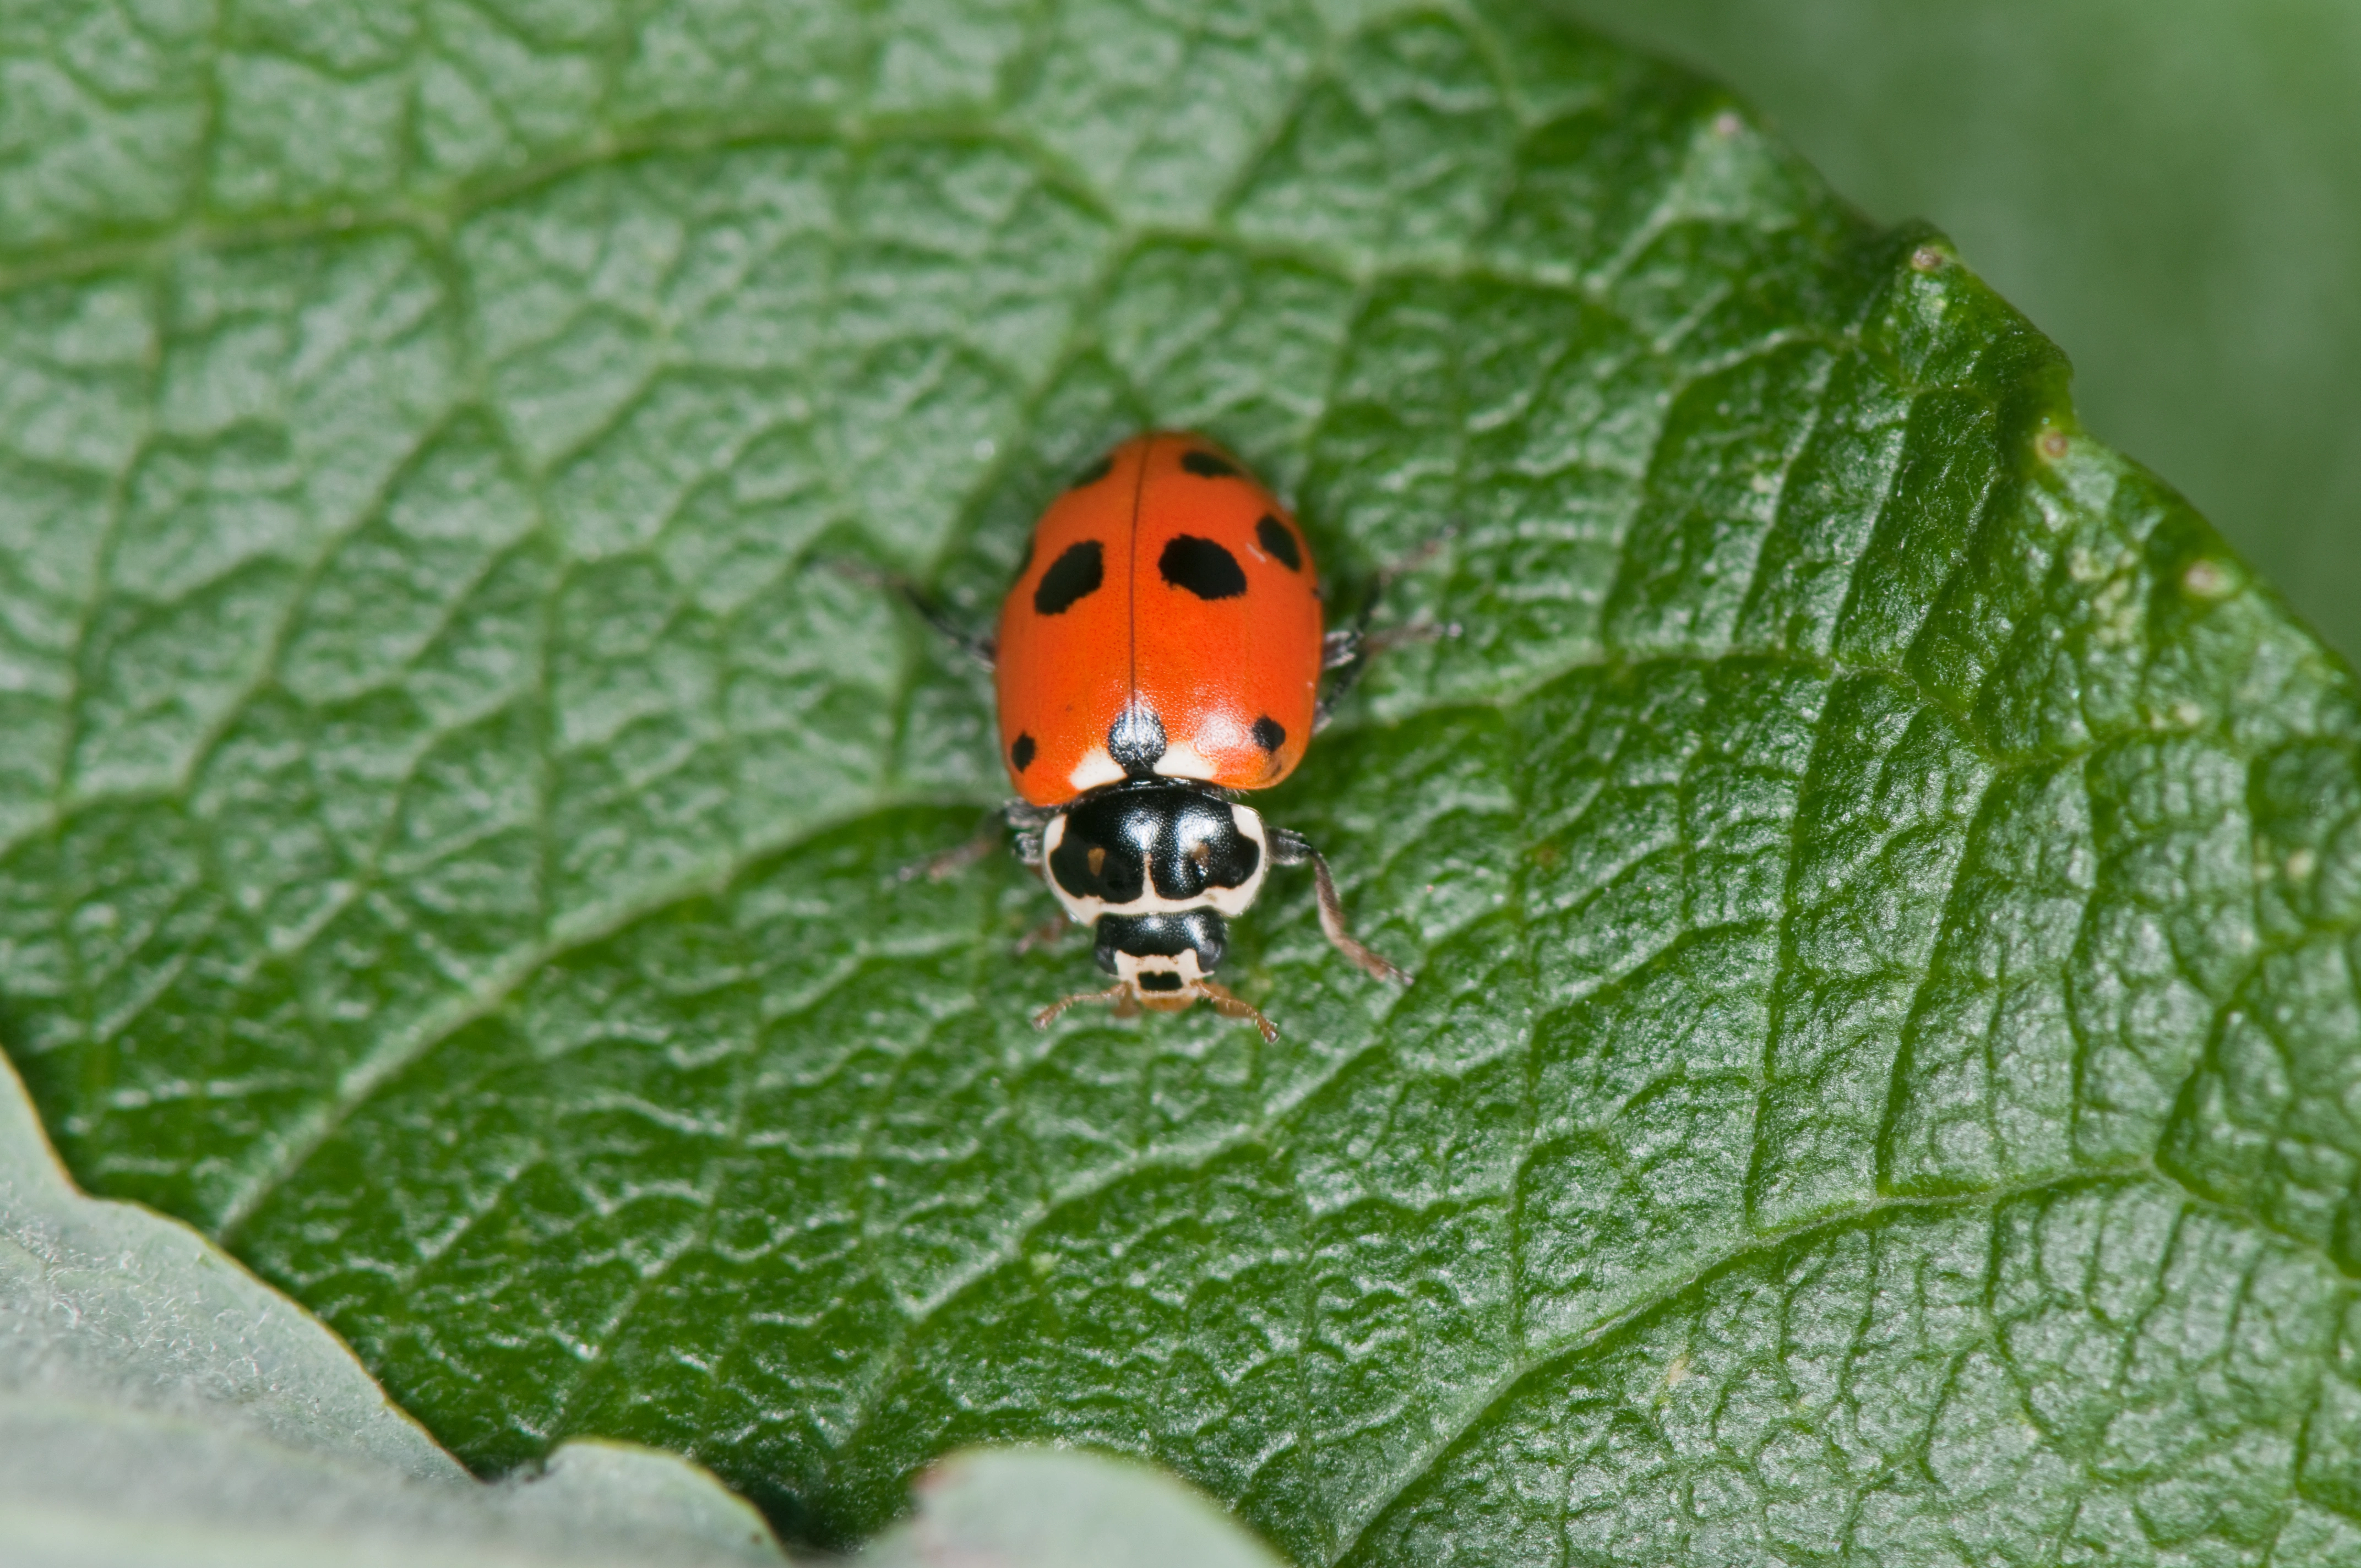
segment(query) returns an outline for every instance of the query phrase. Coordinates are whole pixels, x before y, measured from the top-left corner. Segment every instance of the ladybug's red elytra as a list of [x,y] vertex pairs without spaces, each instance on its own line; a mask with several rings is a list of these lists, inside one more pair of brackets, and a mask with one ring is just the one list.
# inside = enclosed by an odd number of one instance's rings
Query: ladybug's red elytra
[[[1411,976],[1350,937],[1328,864],[1302,836],[1271,826],[1232,795],[1277,784],[1298,765],[1312,736],[1377,642],[1362,627],[1327,632],[1312,554],[1290,512],[1230,455],[1200,434],[1156,431],[1132,438],[1082,472],[1041,516],[992,640],[959,639],[995,673],[1001,756],[1019,796],[1005,811],[1021,860],[1042,872],[1067,919],[1093,929],[1096,959],[1115,983],[1064,998],[1036,1014],[1041,1026],[1078,1003],[1108,1002],[1118,1014],[1183,1010],[1202,997],[1225,1016],[1252,1020],[1268,1040],[1278,1033],[1262,1013],[1212,978],[1224,953],[1227,920],[1253,904],[1272,865],[1312,867],[1323,933],[1372,977],[1407,982]],[[957,638],[939,614],[912,595],[928,618]],[[1338,673],[1323,700],[1322,674]]]

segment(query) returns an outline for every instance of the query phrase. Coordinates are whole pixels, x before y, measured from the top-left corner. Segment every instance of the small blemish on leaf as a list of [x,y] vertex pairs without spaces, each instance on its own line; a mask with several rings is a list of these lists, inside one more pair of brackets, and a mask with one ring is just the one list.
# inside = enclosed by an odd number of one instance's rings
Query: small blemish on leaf
[[1737,137],[1746,129],[1744,118],[1736,110],[1725,109],[1717,114],[1712,123],[1712,129],[1716,135],[1726,139]]
[[2053,429],[2044,431],[2037,439],[2037,447],[2041,456],[2051,463],[2062,460],[2071,448],[2070,439],[2064,432]]
[[2230,573],[2219,563],[2209,559],[2200,559],[2191,563],[2182,573],[2181,585],[2185,592],[2194,598],[2210,600],[2222,598],[2231,592],[2234,586]]
[[1932,273],[1941,269],[1946,260],[1943,252],[1932,245],[1922,245],[1912,251],[1909,263],[1914,269],[1922,273]]

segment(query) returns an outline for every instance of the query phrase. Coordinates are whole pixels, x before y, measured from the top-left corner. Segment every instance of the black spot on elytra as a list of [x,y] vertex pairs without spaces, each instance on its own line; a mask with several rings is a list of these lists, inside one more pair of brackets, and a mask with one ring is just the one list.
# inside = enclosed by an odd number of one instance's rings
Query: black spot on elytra
[[1183,454],[1180,459],[1182,468],[1192,475],[1211,478],[1235,477],[1239,471],[1236,466],[1215,454],[1200,449],[1192,449]]
[[1301,568],[1301,555],[1294,536],[1287,527],[1273,515],[1266,514],[1257,522],[1257,537],[1263,549],[1290,570],[1299,572]]
[[1251,735],[1256,744],[1268,752],[1275,753],[1286,742],[1285,728],[1265,714],[1257,719],[1251,729]]
[[1068,547],[1048,568],[1037,587],[1033,602],[1038,612],[1045,616],[1061,614],[1072,605],[1098,589],[1104,582],[1104,551],[1100,541],[1082,541]]
[[1161,553],[1158,570],[1168,584],[1187,590],[1202,599],[1216,600],[1243,595],[1247,583],[1238,561],[1227,549],[1212,541],[1183,534],[1171,537]]
[[1037,742],[1028,733],[1021,733],[1011,748],[1010,755],[1015,770],[1021,773],[1027,768],[1037,754]]
[[1103,456],[1078,474],[1068,486],[1070,489],[1086,488],[1107,477],[1112,468],[1112,455]]

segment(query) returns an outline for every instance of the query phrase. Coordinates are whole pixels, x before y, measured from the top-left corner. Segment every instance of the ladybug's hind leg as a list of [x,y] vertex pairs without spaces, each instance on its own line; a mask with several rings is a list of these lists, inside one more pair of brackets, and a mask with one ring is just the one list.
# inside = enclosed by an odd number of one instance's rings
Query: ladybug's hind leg
[[996,664],[996,641],[993,637],[974,632],[961,625],[939,603],[903,575],[880,569],[862,561],[842,560],[834,564],[842,576],[893,593],[901,598],[938,633],[986,671],[993,671]]
[[1034,806],[1022,801],[1012,801],[982,823],[974,835],[959,844],[902,867],[897,875],[904,882],[915,880],[943,881],[961,873],[985,859],[1001,845],[1003,832],[1015,829],[1014,849],[1023,865],[1038,870],[1042,862],[1042,830],[1056,813],[1050,809]]
[[1345,912],[1327,862],[1304,837],[1290,830],[1273,827],[1268,830],[1273,864],[1283,866],[1311,864],[1314,873],[1316,896],[1321,929],[1331,944],[1374,978],[1409,983],[1414,977],[1352,937],[1346,926]]

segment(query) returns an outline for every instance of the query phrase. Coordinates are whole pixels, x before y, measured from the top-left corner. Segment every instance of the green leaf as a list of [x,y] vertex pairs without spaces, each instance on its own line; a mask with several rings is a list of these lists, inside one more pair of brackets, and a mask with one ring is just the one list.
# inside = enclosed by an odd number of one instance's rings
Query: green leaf
[[19,1566],[437,1562],[459,1568],[662,1562],[694,1568],[785,1563],[761,1519],[702,1472],[668,1455],[598,1441],[568,1442],[536,1474],[487,1487],[392,1407],[347,1350],[318,1323],[181,1223],[75,1192],[46,1144],[16,1076],[0,1063],[0,1537]]
[[[315,1321],[178,1222],[76,1192],[48,1146],[17,1079],[0,1063],[0,1530],[16,1567],[324,1562],[493,1565],[662,1563],[679,1568],[786,1563],[759,1516],[699,1469],[669,1455],[595,1439],[568,1442],[535,1470],[485,1486],[390,1404],[349,1352]],[[867,1568],[952,1562],[1023,1563],[1028,1568],[1270,1568],[1275,1561],[1208,1500],[1145,1468],[1091,1454],[987,1451],[953,1456],[918,1478],[916,1519],[872,1543],[858,1560]]]
[[[16,137],[26,247],[0,298],[0,973],[16,1058],[78,1175],[197,1222],[325,1318],[438,1438],[493,1471],[593,1433],[689,1453],[805,1537],[840,1542],[888,1519],[920,1465],[961,1444],[1048,1438],[1146,1454],[1204,1486],[1301,1562],[2283,1560],[2361,1554],[2361,1375],[2354,1371],[2361,718],[2351,679],[2169,491],[2079,433],[2058,354],[1924,233],[1872,231],[1712,88],[1503,7],[683,5],[622,13],[258,6]],[[1420,972],[1407,993],[1363,980],[1322,943],[1300,878],[1240,923],[1234,978],[1285,1031],[1277,1047],[1214,1019],[1024,1021],[1091,972],[1078,950],[1016,952],[1047,902],[1013,865],[938,886],[895,872],[966,834],[998,789],[985,685],[829,561],[855,554],[926,573],[980,621],[1065,475],[1146,423],[1207,428],[1290,493],[1331,571],[1356,573],[1459,524],[1398,606],[1466,632],[1398,655],[1268,809],[1330,852],[1363,934]],[[9,34],[27,80],[91,82],[101,25],[69,8]]]
[[1571,9],[1620,35],[1700,63],[1751,98],[1839,189],[1874,215],[1930,217],[1947,227],[1965,257],[2073,356],[2077,406],[2092,431],[2156,461],[2349,662],[2361,652],[2361,466],[2350,463],[2348,433],[2361,422],[2361,312],[2352,308],[2361,255],[2361,12],[2345,0],[1949,0],[1941,5],[1897,5],[1880,0],[1567,0]]
[[1072,1452],[1004,1450],[954,1455],[933,1467],[916,1486],[917,1517],[870,1544],[858,1559],[862,1568],[939,1568],[944,1564],[980,1564],[1015,1568],[1280,1568],[1277,1559],[1246,1534],[1215,1504],[1148,1469],[1098,1455]]

